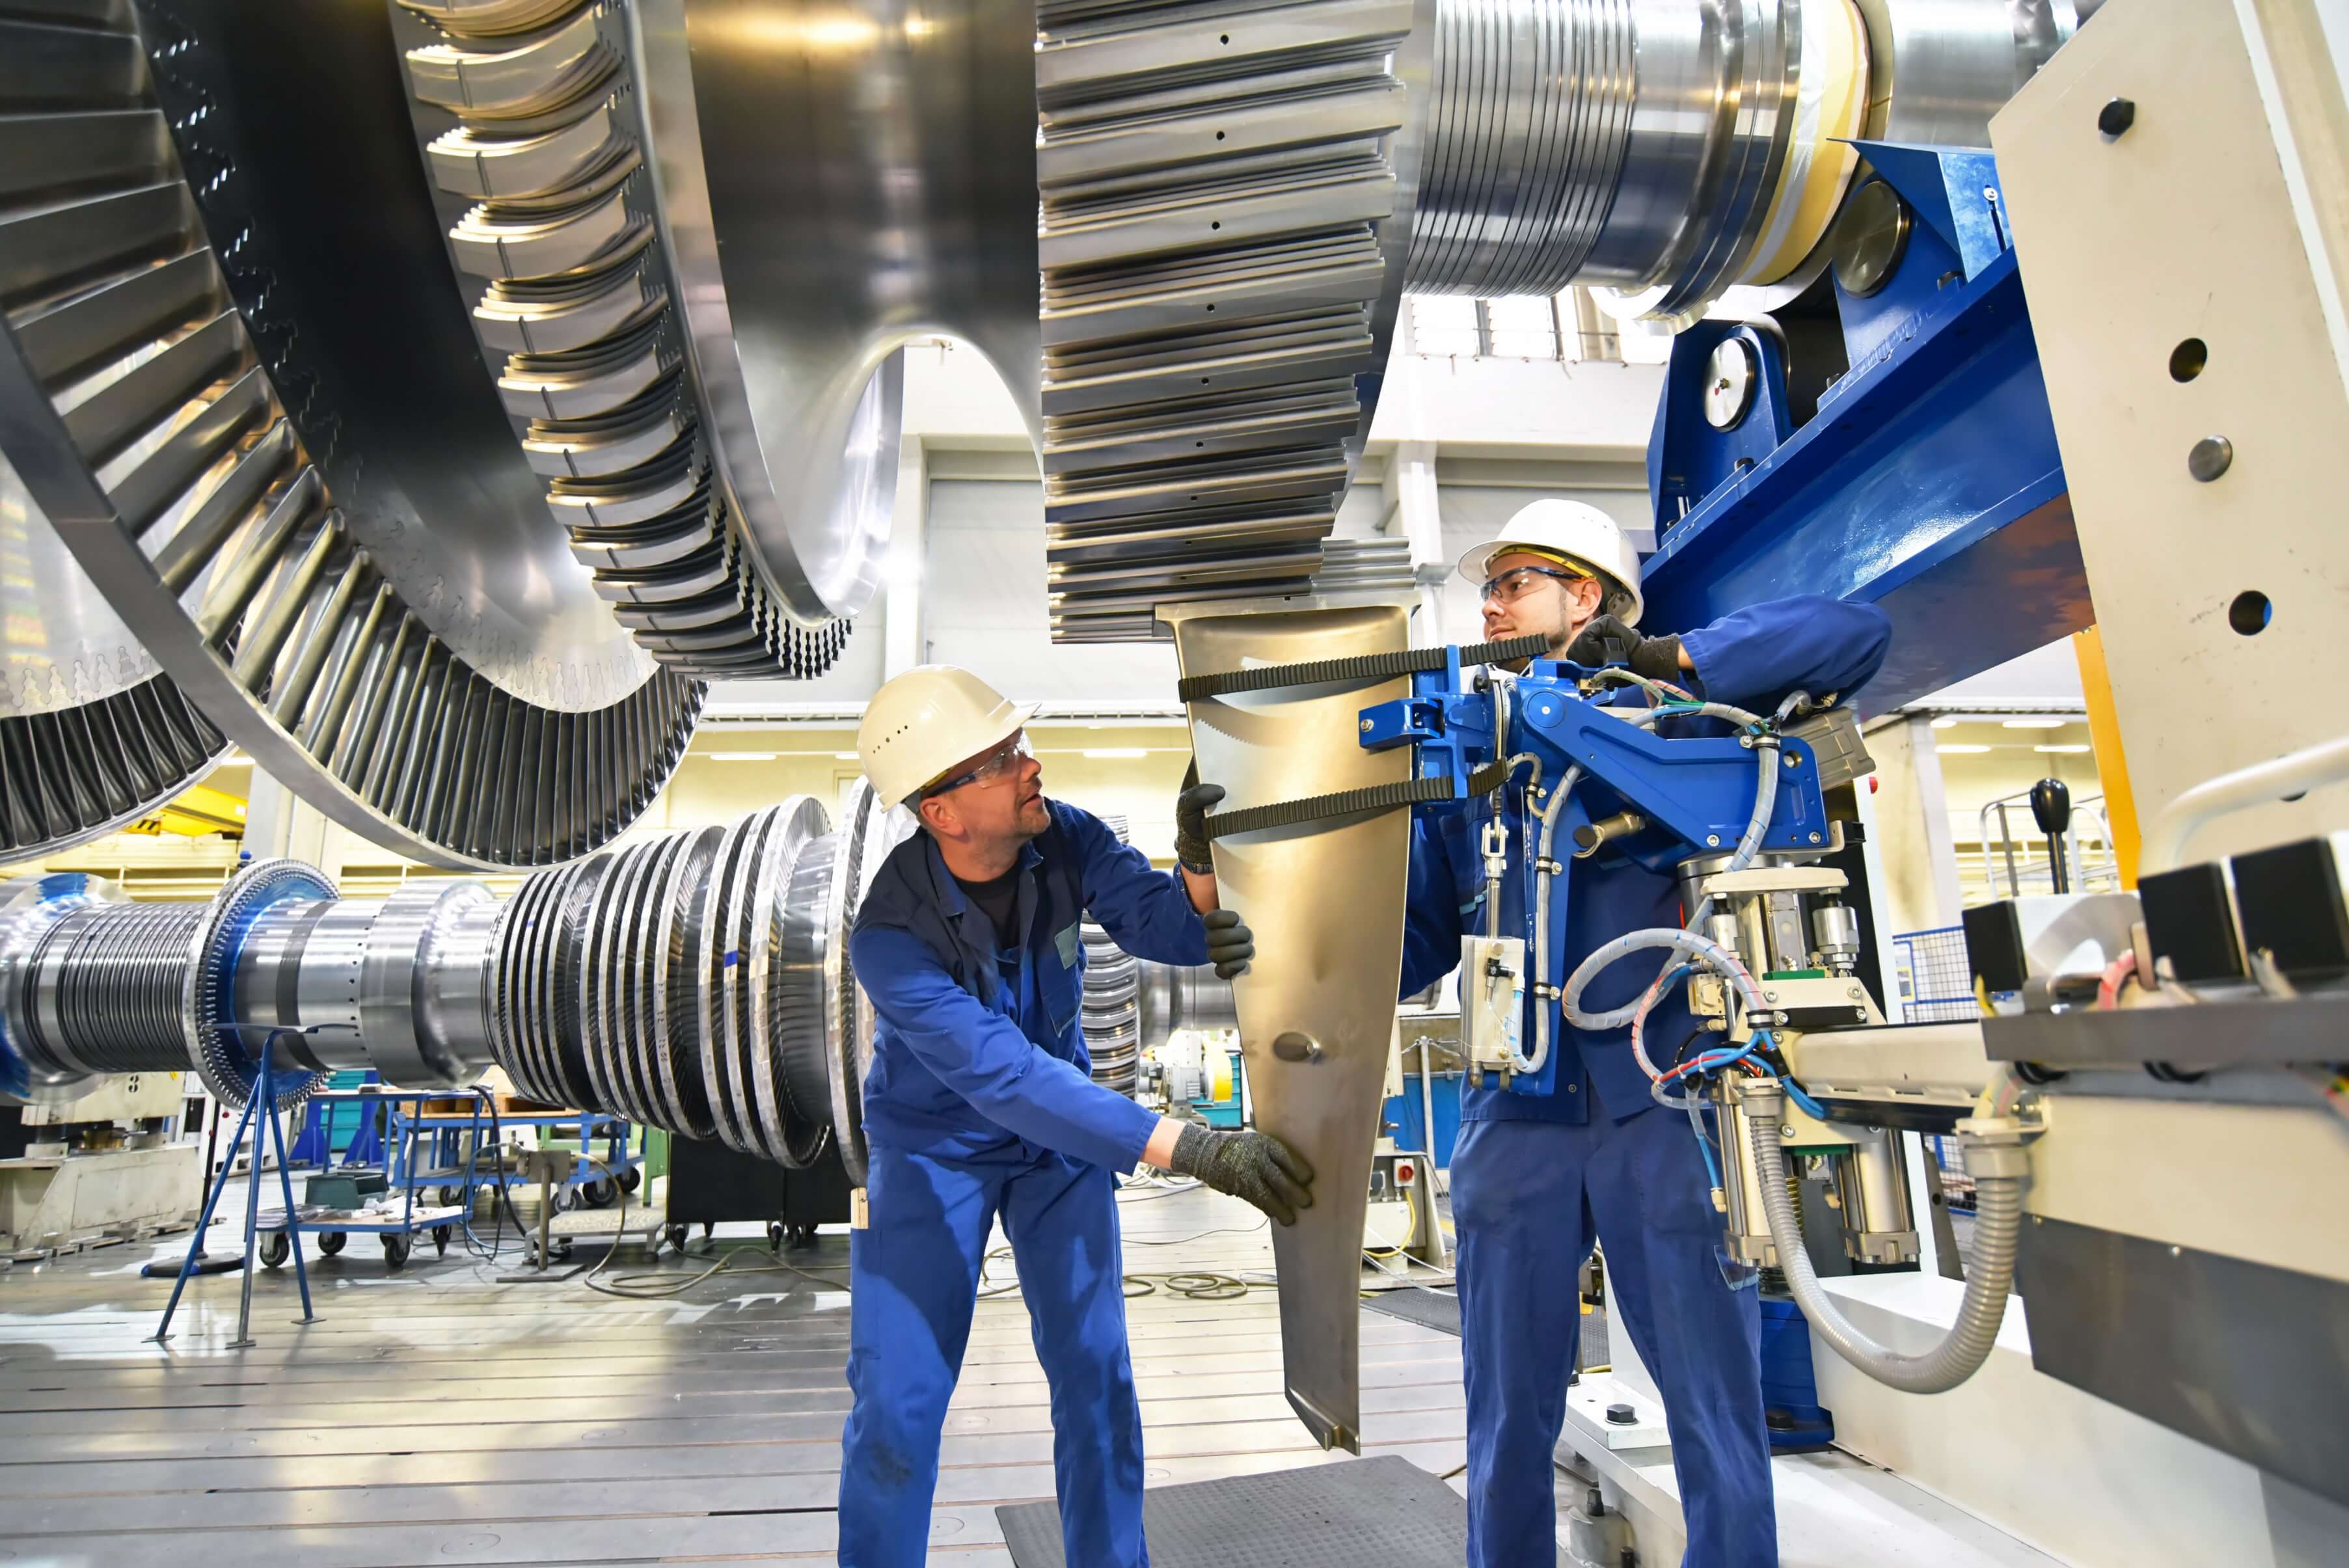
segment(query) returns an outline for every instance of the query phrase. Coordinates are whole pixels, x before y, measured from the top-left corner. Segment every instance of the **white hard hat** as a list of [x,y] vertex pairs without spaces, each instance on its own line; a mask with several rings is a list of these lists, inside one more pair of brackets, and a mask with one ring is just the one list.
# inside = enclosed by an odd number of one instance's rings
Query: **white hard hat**
[[1534,551],[1557,555],[1599,573],[1626,592],[1631,599],[1630,610],[1619,617],[1626,624],[1636,625],[1644,609],[1639,556],[1619,522],[1590,503],[1547,497],[1518,510],[1493,542],[1469,549],[1460,559],[1457,571],[1470,582],[1480,585],[1488,578],[1491,561],[1511,552]]
[[872,696],[860,724],[856,750],[876,795],[892,805],[902,803],[960,762],[987,751],[1022,728],[1040,705],[1014,705],[978,677],[957,666],[935,665],[915,667],[889,680]]

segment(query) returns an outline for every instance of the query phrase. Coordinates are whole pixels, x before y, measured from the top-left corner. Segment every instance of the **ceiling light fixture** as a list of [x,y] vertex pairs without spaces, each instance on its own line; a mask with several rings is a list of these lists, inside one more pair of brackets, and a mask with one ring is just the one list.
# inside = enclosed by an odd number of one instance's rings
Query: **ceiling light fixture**
[[2002,727],[2013,729],[2038,729],[2061,728],[2068,720],[2059,717],[2015,717],[2002,720]]
[[1937,747],[1937,753],[1942,755],[1959,754],[1967,755],[1986,753],[1992,748],[1989,745],[1972,744],[1941,744]]
[[2091,751],[2091,747],[2085,744],[2055,744],[2054,745],[2037,745],[2033,748],[2034,752],[2042,754],[2084,754]]

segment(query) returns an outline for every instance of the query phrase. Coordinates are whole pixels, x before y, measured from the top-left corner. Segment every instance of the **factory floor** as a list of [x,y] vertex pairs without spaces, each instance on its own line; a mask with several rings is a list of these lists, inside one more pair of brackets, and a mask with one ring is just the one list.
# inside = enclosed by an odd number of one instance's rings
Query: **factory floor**
[[[363,1565],[830,1561],[833,1552],[846,1338],[845,1235],[827,1235],[776,1269],[761,1240],[726,1274],[688,1284],[710,1261],[622,1250],[596,1283],[683,1290],[657,1299],[618,1299],[571,1279],[504,1284],[522,1264],[509,1231],[507,1254],[495,1263],[421,1246],[404,1272],[388,1274],[379,1246],[357,1235],[338,1257],[308,1257],[317,1320],[303,1327],[292,1266],[255,1275],[250,1348],[233,1350],[241,1276],[220,1274],[191,1283],[167,1349],[150,1343],[171,1282],[140,1278],[141,1264],[184,1253],[186,1236],[108,1248],[0,1274],[0,1563],[56,1568],[202,1563],[354,1568]],[[1340,1460],[1316,1450],[1282,1398],[1277,1301],[1268,1288],[1230,1299],[1190,1299],[1162,1277],[1186,1271],[1270,1279],[1269,1237],[1256,1212],[1206,1191],[1138,1188],[1122,1198],[1128,1271],[1160,1278],[1127,1305],[1154,1486]],[[1047,1394],[1019,1295],[983,1300],[945,1442],[931,1562],[976,1568],[1007,1565],[994,1506],[1052,1495]],[[1362,1326],[1366,1454],[1398,1454],[1440,1476],[1464,1461],[1458,1339],[1384,1314],[1365,1312]],[[235,1250],[242,1211],[214,1230],[213,1253]],[[583,1239],[573,1262],[590,1264],[605,1250]],[[988,1276],[1009,1284],[1007,1258]]]

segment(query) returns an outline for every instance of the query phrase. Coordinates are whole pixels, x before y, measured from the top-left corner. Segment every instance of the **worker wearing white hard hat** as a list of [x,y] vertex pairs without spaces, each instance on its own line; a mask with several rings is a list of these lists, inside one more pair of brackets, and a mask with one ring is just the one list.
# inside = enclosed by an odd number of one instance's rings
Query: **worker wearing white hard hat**
[[[1549,1563],[1556,1556],[1552,1455],[1561,1429],[1578,1330],[1576,1276],[1596,1241],[1604,1243],[1611,1315],[1655,1377],[1663,1402],[1687,1528],[1687,1563],[1711,1568],[1765,1568],[1777,1562],[1768,1434],[1760,1385],[1758,1310],[1751,1269],[1723,1265],[1704,1161],[1683,1119],[1658,1114],[1624,1030],[1601,1031],[1561,1030],[1556,1094],[1536,1099],[1475,1084],[1466,1088],[1452,1172],[1467,1411],[1470,1568]],[[1635,630],[1646,612],[1637,552],[1615,521],[1585,503],[1552,499],[1526,506],[1494,541],[1464,554],[1459,569],[1480,588],[1487,638],[1544,637],[1549,657],[1588,666],[1623,665],[1648,686],[1617,685],[1609,702],[1648,704],[1663,685],[1766,713],[1794,688],[1821,699],[1853,690],[1874,672],[1889,646],[1889,622],[1875,608],[1816,597],[1765,603],[1682,635],[1646,636]],[[1402,986],[1409,995],[1457,966],[1463,936],[1484,929],[1481,833],[1492,813],[1479,809],[1423,809],[1413,821]],[[1677,882],[1603,848],[1561,882],[1549,928],[1564,932],[1564,974],[1626,931],[1682,923]],[[1599,1013],[1633,1003],[1657,980],[1661,957],[1616,963],[1589,985],[1585,1006]],[[1649,1039],[1696,1038],[1696,1026],[1677,992],[1647,1017]],[[1540,827],[1506,790],[1501,825],[1513,844],[1530,843]],[[1715,720],[1676,717],[1657,721],[1665,734],[1725,733]]]
[[1107,1568],[1143,1568],[1142,1429],[1125,1336],[1115,1178],[1146,1162],[1247,1200],[1284,1224],[1309,1202],[1310,1169],[1276,1139],[1165,1119],[1092,1080],[1081,1030],[1082,921],[1091,919],[1130,954],[1177,965],[1213,964],[1226,979],[1245,966],[1254,944],[1236,913],[1219,909],[1205,819],[1223,791],[1194,784],[1177,800],[1176,872],[1158,872],[1093,815],[1048,797],[1023,728],[1033,713],[961,668],[924,665],[888,681],[869,703],[857,749],[876,793],[916,812],[921,830],[892,850],[859,906],[849,957],[878,1018],[863,1110],[869,1161],[866,1225],[852,1236],[851,1413],[844,1430],[837,1561],[850,1568],[914,1568],[926,1558],[942,1428],[970,1327],[982,1262],[997,1219],[1009,1237],[1052,1396],[1055,1472],[1067,1562]]

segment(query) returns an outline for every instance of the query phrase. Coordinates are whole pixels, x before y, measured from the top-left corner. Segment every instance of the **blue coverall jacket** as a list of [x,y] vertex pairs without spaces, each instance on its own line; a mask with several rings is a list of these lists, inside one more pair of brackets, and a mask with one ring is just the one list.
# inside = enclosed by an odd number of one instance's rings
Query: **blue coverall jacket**
[[852,1237],[851,1413],[843,1434],[839,1561],[849,1568],[913,1568],[926,1553],[943,1423],[963,1358],[988,1235],[999,1215],[1010,1240],[1040,1358],[1050,1386],[1056,1475],[1067,1561],[1112,1568],[1143,1568],[1143,1439],[1126,1346],[1114,1175],[1136,1165],[1159,1118],[1124,1096],[1092,1084],[1081,1029],[1082,918],[1088,914],[1128,952],[1171,965],[1195,965],[1206,960],[1205,929],[1177,873],[1157,871],[1088,812],[1050,801],[1050,829],[1023,850],[1016,914],[1021,943],[999,952],[992,921],[964,894],[926,831],[893,850],[861,905],[849,951],[879,1020],[864,1096],[869,1224]]
[[[1611,1305],[1662,1392],[1689,1533],[1689,1568],[1755,1568],[1777,1562],[1766,1436],[1759,1384],[1757,1310],[1752,1294],[1729,1289],[1716,1249],[1721,1230],[1702,1162],[1685,1118],[1653,1116],[1647,1078],[1630,1052],[1628,1027],[1598,1033],[1557,1029],[1557,1092],[1547,1099],[1469,1088],[1452,1171],[1468,1400],[1471,1563],[1477,1568],[1552,1562],[1556,1519],[1549,1459],[1561,1429],[1578,1326],[1576,1275],[1596,1236],[1606,1247]],[[1889,621],[1872,606],[1807,596],[1758,604],[1682,636],[1695,672],[1681,682],[1701,696],[1765,712],[1794,690],[1847,696],[1876,673],[1889,647]],[[1428,986],[1458,965],[1462,935],[1482,930],[1483,867],[1475,841],[1490,808],[1483,801],[1421,813],[1413,825],[1402,993]],[[1562,901],[1566,954],[1558,983],[1601,944],[1636,929],[1682,923],[1677,880],[1604,855],[1571,865]],[[1606,971],[1588,987],[1587,1006],[1608,1011],[1630,1002],[1656,979],[1663,955],[1635,954]],[[1692,1027],[1682,993],[1654,1007],[1645,1027],[1652,1056],[1670,1057]],[[1513,852],[1531,853],[1524,816],[1512,798],[1504,814]],[[1664,720],[1661,734],[1727,733],[1718,720]],[[1609,701],[1644,705],[1645,696],[1623,687]]]

